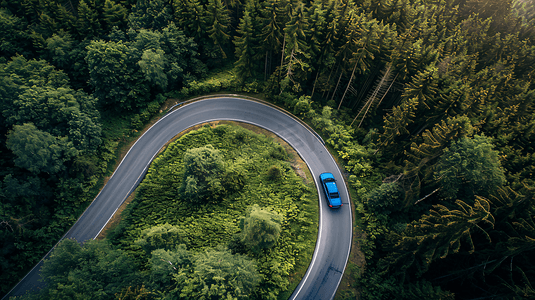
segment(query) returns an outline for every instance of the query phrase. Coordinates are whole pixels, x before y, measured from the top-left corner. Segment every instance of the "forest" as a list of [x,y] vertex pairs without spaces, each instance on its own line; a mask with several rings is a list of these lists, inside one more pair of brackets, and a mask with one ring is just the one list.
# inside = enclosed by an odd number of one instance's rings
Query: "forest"
[[[393,299],[524,299],[535,297],[534,129],[535,125],[535,2],[531,0],[174,0],[3,0],[0,4],[0,254],[0,291],[4,296],[66,232],[95,197],[105,178],[112,173],[120,147],[136,137],[167,99],[181,99],[221,91],[252,93],[285,108],[318,130],[342,166],[352,194],[357,226],[363,233],[359,244],[366,257],[365,265],[348,265],[351,287],[338,294],[341,299]],[[133,259],[100,249],[109,246],[91,242],[86,245],[98,259]],[[116,296],[141,294],[145,287],[140,286],[118,292]],[[227,255],[222,251],[205,256]],[[65,247],[80,247],[66,242]]]

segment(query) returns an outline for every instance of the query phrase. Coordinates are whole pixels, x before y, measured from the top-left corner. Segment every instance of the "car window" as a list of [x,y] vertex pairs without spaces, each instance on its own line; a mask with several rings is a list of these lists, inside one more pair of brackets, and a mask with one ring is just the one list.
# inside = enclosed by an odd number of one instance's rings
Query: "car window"
[[330,197],[333,198],[339,198],[339,193],[335,192],[336,193],[330,193]]

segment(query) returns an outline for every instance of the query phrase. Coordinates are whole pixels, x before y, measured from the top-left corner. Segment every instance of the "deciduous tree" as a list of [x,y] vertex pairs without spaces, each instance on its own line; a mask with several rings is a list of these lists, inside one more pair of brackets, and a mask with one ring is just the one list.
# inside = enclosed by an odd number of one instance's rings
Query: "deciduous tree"
[[242,242],[254,252],[259,252],[264,249],[269,248],[275,245],[280,234],[281,228],[282,216],[277,213],[260,207],[256,205],[248,208],[246,217],[243,218],[240,222],[240,227],[242,230]]
[[26,123],[22,125],[15,125],[12,131],[8,134],[7,147],[16,155],[15,164],[20,167],[24,168],[35,174],[42,172],[51,174],[55,174],[66,169],[64,163],[77,155],[77,151],[72,144],[67,138],[57,138],[46,132],[40,131],[31,123]]
[[224,194],[224,188],[221,181],[225,171],[225,165],[221,153],[211,145],[187,150],[184,156],[184,180],[181,188],[181,192],[186,200],[194,202],[200,202],[207,199],[212,200],[218,199]]

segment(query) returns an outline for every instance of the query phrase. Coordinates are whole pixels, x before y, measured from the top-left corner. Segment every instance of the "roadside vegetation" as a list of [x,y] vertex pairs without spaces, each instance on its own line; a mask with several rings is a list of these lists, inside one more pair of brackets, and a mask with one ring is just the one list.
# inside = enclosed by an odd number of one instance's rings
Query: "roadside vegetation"
[[[318,222],[317,193],[312,180],[298,176],[293,169],[288,152],[270,137],[255,133],[239,125],[207,125],[183,135],[173,142],[155,159],[137,190],[135,198],[122,213],[122,220],[104,240],[79,245],[76,241],[66,240],[59,245],[46,263],[42,273],[51,278],[47,287],[37,298],[53,299],[57,297],[108,298],[137,290],[147,298],[181,298],[198,299],[207,295],[217,299],[276,299],[298,283],[308,264],[315,245]],[[112,277],[128,271],[127,279],[122,276]],[[96,275],[96,267],[103,276]]]
[[[350,275],[339,298],[388,299],[416,299],[533,298],[535,278],[534,143],[535,5],[533,0],[489,1],[456,0],[252,1],[127,1],[8,1],[0,3],[0,153],[0,281],[2,294],[6,294],[67,230],[96,195],[105,177],[110,175],[122,145],[134,140],[147,123],[168,108],[161,105],[212,92],[253,93],[289,110],[319,132],[345,172],[353,198],[356,228],[363,231],[358,240],[366,264],[349,264]],[[149,254],[138,241],[143,235],[117,231],[116,243],[88,242],[86,248],[64,243],[91,261],[119,258],[149,269]],[[181,201],[199,185],[207,188],[206,201],[222,206],[229,192],[221,178],[183,173],[173,201]],[[203,254],[191,254],[188,248],[175,247],[172,255],[194,270],[218,257],[239,261],[258,255],[239,256],[207,241]],[[149,286],[116,284],[110,297],[127,298],[147,294]],[[243,217],[266,216],[278,210],[260,205],[243,212]],[[219,147],[212,142],[185,150],[215,152]],[[181,284],[202,280],[188,273],[180,279]],[[279,172],[268,168],[263,175],[275,178]],[[164,278],[159,288],[172,286],[174,282]],[[193,289],[184,292],[188,297],[200,292]],[[158,226],[176,225],[162,219]],[[213,167],[226,173],[228,165]],[[169,249],[158,252],[163,259]],[[244,275],[255,277],[246,267]],[[243,242],[253,249],[260,246]],[[128,246],[117,241],[134,242]]]

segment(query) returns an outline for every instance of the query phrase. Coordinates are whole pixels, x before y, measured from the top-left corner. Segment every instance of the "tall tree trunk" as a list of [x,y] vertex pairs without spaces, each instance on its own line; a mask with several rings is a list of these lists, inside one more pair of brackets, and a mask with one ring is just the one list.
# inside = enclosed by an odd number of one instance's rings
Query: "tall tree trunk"
[[316,85],[319,75],[320,72],[318,71],[314,82],[313,89],[311,95],[311,100],[312,98],[313,97]]
[[[359,123],[358,127],[360,127],[365,117],[369,110],[374,104],[376,98],[382,93],[382,89],[388,82],[390,80],[391,74],[390,72],[392,65],[389,65],[387,69],[383,75],[380,81],[372,94],[368,99],[364,106],[359,112],[350,125],[351,126],[360,115],[364,111],[362,118]],[[397,73],[396,75],[388,87],[388,88],[382,95],[377,105],[381,103],[397,78]]]
[[335,88],[331,97],[331,100],[334,100],[334,97],[336,93],[338,87],[343,74],[343,70],[342,70],[338,80],[337,83],[336,87]]
[[267,70],[268,58],[269,50],[266,50],[265,65],[264,77],[264,81],[268,80],[267,79]]
[[355,64],[354,68],[353,68],[351,76],[346,88],[342,97],[339,103],[337,110],[339,110],[347,92],[350,86],[353,79],[356,68],[357,67],[361,57],[359,57],[359,59]]
[[[332,75],[334,68],[331,68],[327,82],[327,83],[330,87],[330,79]],[[327,95],[325,97],[325,90],[322,95],[323,98],[328,99],[330,92],[330,88],[326,90],[327,91]],[[336,74],[338,70],[339,66],[338,64],[335,72],[335,74]]]
[[283,40],[283,45],[281,57],[281,64],[279,72],[279,81],[281,80],[281,76],[282,68],[284,61],[285,44],[285,41],[286,35],[285,33]]

